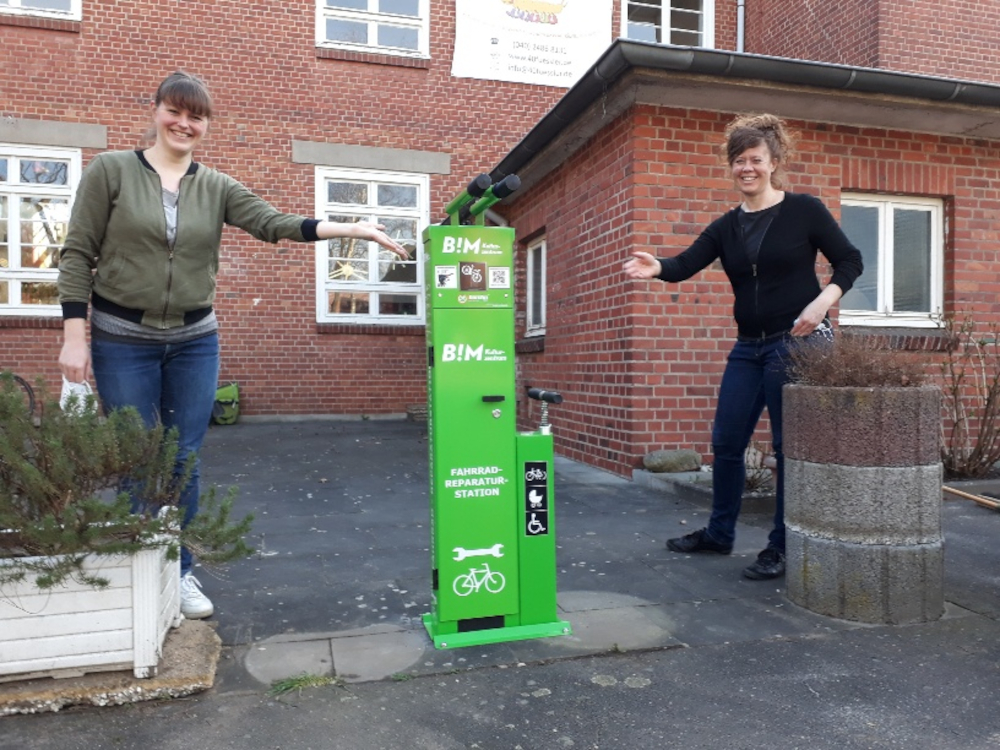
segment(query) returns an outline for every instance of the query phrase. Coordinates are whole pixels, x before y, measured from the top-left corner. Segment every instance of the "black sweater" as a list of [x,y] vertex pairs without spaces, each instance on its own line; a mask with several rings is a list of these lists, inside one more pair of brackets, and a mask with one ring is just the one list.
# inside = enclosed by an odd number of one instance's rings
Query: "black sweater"
[[672,282],[684,281],[720,258],[735,295],[734,314],[740,336],[759,338],[785,332],[792,328],[797,317],[822,291],[815,269],[817,252],[821,251],[834,267],[830,283],[837,284],[845,294],[863,270],[861,253],[849,240],[821,201],[811,195],[786,193],[779,211],[764,234],[755,267],[749,260],[738,221],[738,209],[731,210],[711,223],[688,249],[676,256],[660,260],[662,271],[657,278]]

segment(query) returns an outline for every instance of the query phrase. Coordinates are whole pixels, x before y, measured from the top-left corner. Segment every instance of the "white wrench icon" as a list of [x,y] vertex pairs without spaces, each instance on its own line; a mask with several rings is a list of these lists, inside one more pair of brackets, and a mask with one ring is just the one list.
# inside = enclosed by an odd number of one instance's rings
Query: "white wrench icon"
[[483,556],[492,556],[498,558],[503,558],[502,549],[504,545],[502,543],[498,543],[489,548],[469,550],[461,547],[454,548],[455,556],[453,559],[456,561],[461,561],[468,557]]

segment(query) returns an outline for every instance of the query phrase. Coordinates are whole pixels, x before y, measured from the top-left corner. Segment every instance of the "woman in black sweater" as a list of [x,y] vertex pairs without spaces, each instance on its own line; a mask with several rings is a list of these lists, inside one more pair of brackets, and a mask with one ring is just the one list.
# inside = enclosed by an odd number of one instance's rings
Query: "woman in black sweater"
[[[782,191],[776,173],[787,160],[791,141],[783,122],[772,115],[751,115],[736,118],[726,129],[726,154],[736,189],[742,194],[742,203],[711,223],[687,250],[672,258],[659,259],[639,250],[624,264],[627,277],[634,279],[658,278],[670,282],[684,281],[719,259],[732,285],[738,337],[729,355],[720,389],[713,430],[713,505],[708,527],[666,542],[669,549],[683,553],[707,552],[731,554],[745,481],[745,453],[764,407],[768,408],[777,470],[775,519],[767,547],[743,573],[750,579],[770,579],[783,575],[785,569],[784,482],[780,391],[787,380],[788,346],[795,338],[832,335],[827,313],[863,272],[861,252],[851,244],[825,206],[813,196]],[[818,252],[822,252],[834,269],[829,282],[822,287],[814,271]]]

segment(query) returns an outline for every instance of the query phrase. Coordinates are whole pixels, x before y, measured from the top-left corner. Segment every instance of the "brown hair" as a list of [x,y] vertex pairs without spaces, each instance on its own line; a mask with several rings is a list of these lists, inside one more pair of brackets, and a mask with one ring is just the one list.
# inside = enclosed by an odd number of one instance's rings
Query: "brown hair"
[[739,115],[726,126],[724,152],[727,164],[731,165],[739,155],[748,149],[756,147],[762,144],[766,145],[771,155],[778,163],[778,167],[772,177],[772,185],[776,188],[780,188],[782,183],[779,176],[793,151],[794,137],[789,131],[784,121],[774,115],[766,114]]
[[163,101],[179,108],[186,109],[194,114],[210,119],[212,115],[212,99],[205,82],[199,78],[183,71],[176,71],[163,80],[157,90],[154,102],[158,107]]

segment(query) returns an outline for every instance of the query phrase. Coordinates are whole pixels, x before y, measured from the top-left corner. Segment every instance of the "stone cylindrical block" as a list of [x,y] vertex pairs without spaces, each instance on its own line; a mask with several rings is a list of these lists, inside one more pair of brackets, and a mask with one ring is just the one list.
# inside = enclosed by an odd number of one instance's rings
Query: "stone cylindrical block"
[[821,614],[860,622],[898,624],[936,620],[943,614],[943,541],[941,533],[940,394],[936,388],[836,388],[798,385],[785,386],[783,401],[787,594],[792,602]]

